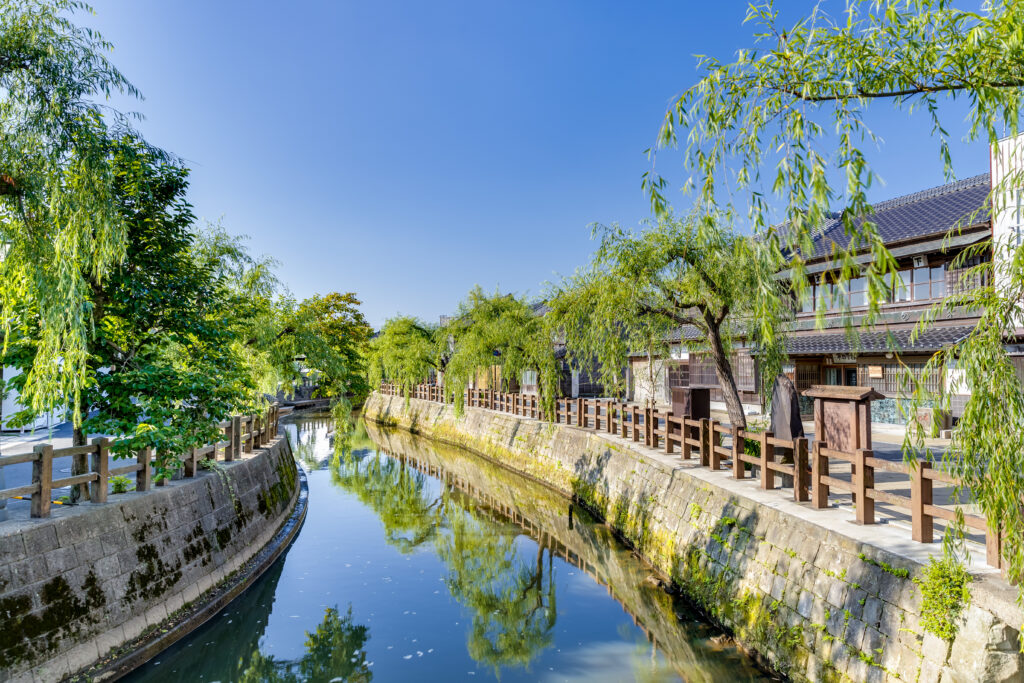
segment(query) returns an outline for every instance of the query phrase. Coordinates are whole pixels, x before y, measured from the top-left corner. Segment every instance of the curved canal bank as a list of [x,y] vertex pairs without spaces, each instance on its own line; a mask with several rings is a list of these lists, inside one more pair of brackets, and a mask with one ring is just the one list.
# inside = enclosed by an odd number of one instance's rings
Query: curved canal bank
[[244,587],[243,577],[260,573],[260,556],[288,543],[279,533],[290,519],[300,494],[296,468],[287,440],[279,437],[235,462],[221,463],[191,479],[176,480],[154,490],[113,495],[108,503],[59,508],[50,518],[6,522],[0,528],[0,670],[8,680],[55,681],[89,670],[89,678],[99,679],[118,674],[125,667],[167,642],[167,635],[201,616],[203,608]]
[[480,409],[468,409],[458,418],[450,405],[373,394],[363,410],[367,419],[402,428],[478,452],[572,495],[599,513],[713,618],[734,632],[740,642],[767,658],[774,668],[796,680],[998,681],[1023,679],[1017,627],[1022,622],[1013,589],[992,576],[980,577],[971,585],[972,599],[965,607],[956,637],[950,643],[926,631],[921,623],[922,599],[918,583],[925,555],[882,527],[850,527],[849,533],[837,531],[833,516],[774,497],[719,473],[687,467],[679,460],[612,436]]
[[664,592],[650,568],[603,525],[561,495],[465,451],[400,432],[383,432],[370,423],[350,440],[348,451],[332,433],[330,421],[301,415],[288,425],[296,456],[308,472],[309,504],[306,523],[290,549],[257,583],[199,629],[128,676],[128,681],[313,681],[501,680],[505,681],[768,680],[754,663],[682,601]]

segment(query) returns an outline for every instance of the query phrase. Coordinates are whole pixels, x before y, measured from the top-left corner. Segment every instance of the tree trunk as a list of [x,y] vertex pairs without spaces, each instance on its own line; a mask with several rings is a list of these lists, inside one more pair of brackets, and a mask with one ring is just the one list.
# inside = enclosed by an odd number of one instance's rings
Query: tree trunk
[[745,416],[729,359],[726,353],[721,336],[720,325],[708,320],[709,339],[712,357],[714,361],[717,378],[723,393],[731,425],[745,430],[747,426]]
[[[84,454],[81,454],[72,456],[72,462],[71,473],[73,477],[88,472],[88,456]],[[89,500],[89,489],[87,484],[72,486],[69,495],[69,499],[74,502]],[[80,424],[73,427],[72,444],[75,447],[87,445],[87,435],[83,427]],[[81,413],[81,417],[84,421],[88,416],[88,405],[80,405]]]

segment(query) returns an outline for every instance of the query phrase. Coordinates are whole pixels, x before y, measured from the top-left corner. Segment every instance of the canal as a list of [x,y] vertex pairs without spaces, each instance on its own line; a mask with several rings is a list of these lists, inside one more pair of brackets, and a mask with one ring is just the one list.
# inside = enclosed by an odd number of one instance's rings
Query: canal
[[127,677],[133,681],[327,681],[491,680],[610,681],[630,680],[745,681],[769,680],[750,660],[684,602],[664,591],[654,573],[601,524],[554,492],[462,450],[361,422],[350,436],[336,438],[327,415],[299,415],[285,427],[294,452],[308,473],[309,507],[305,524],[291,548],[251,587],[213,619]]

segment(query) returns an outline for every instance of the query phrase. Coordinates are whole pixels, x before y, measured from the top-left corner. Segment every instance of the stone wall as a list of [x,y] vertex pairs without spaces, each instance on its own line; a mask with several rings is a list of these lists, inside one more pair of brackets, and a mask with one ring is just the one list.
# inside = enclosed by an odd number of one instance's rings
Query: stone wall
[[281,437],[237,462],[221,463],[213,470],[145,492],[111,495],[107,504],[56,508],[50,518],[0,523],[0,680],[56,681],[92,665],[113,650],[158,627],[180,609],[202,597],[256,554],[273,536],[292,511],[298,490],[296,468],[286,440]]
[[939,547],[911,543],[908,531],[884,525],[856,526],[843,511],[812,509],[785,499],[780,492],[760,491],[755,482],[733,480],[726,472],[711,472],[613,436],[472,408],[457,418],[451,406],[373,394],[364,408],[365,417],[467,448],[548,483],[586,503],[620,531],[652,563],[672,578],[708,615],[732,631],[740,643],[764,656],[774,668],[794,680],[824,680],[948,682],[1024,680],[1017,630],[1023,618],[1013,599],[1017,592],[991,573],[976,577],[955,638],[950,643],[924,630],[921,624],[921,591],[916,581],[929,554]]

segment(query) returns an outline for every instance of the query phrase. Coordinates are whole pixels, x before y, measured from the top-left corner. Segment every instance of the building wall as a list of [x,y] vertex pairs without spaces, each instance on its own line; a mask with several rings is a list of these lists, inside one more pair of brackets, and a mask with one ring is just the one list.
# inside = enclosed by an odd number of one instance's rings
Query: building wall
[[653,400],[655,405],[664,406],[670,404],[670,398],[668,387],[665,361],[661,359],[655,359],[652,367],[646,357],[635,357],[630,359],[630,370],[633,381],[633,401],[642,405],[647,405],[649,400]]

